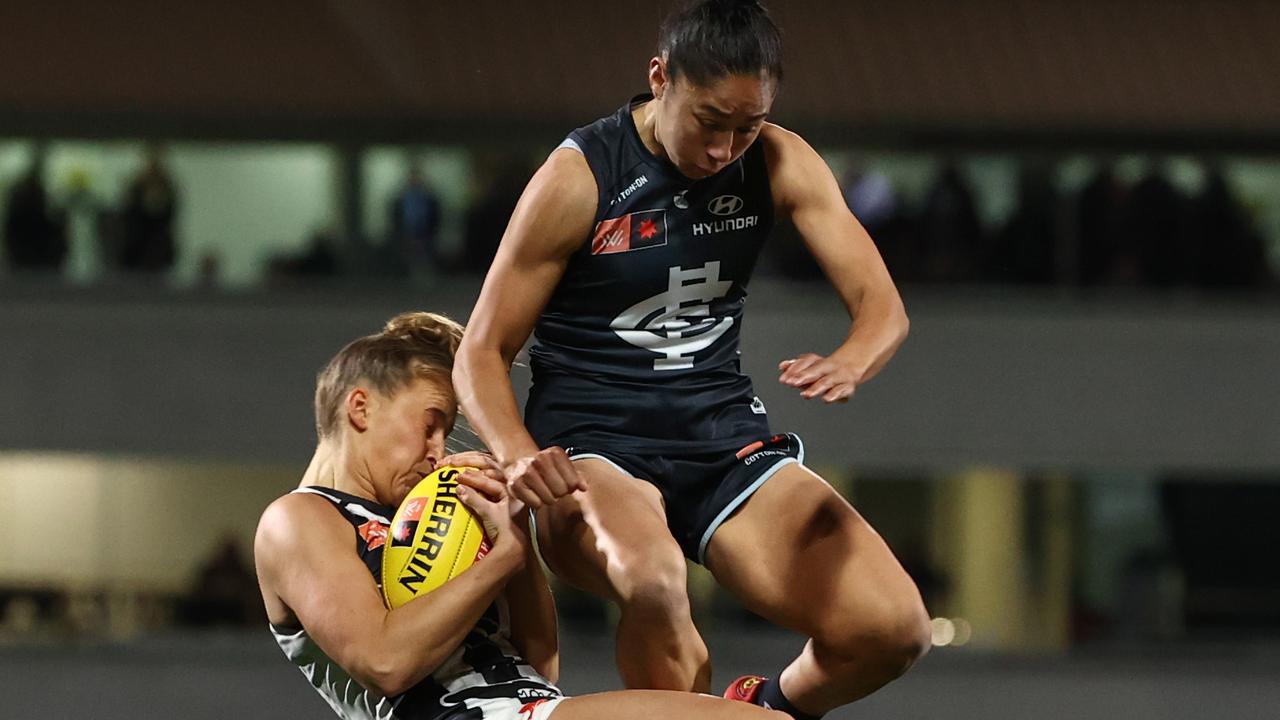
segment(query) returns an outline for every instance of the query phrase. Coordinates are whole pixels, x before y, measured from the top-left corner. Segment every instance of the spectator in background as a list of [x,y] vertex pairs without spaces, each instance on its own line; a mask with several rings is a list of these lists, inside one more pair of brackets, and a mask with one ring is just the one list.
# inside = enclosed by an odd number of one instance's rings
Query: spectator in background
[[221,256],[217,250],[208,248],[200,257],[197,267],[197,273],[195,287],[206,290],[212,290],[218,287],[221,274]]
[[[1122,282],[1167,287],[1190,284],[1195,276],[1193,249],[1188,224],[1188,200],[1180,193],[1157,166],[1132,188],[1125,211],[1125,235],[1131,239],[1136,256],[1136,273],[1126,272],[1121,277]],[[1132,267],[1129,262],[1124,262],[1125,268]]]
[[333,277],[339,274],[340,266],[338,251],[340,244],[338,233],[332,228],[323,228],[312,234],[306,246],[297,252],[280,254],[270,258],[268,265],[268,275],[272,282],[278,282],[301,278]]
[[175,257],[175,241],[173,226],[177,203],[177,190],[168,172],[163,166],[159,152],[154,148],[148,152],[144,169],[132,182],[127,191],[123,215],[123,239],[119,261],[122,268],[145,272],[162,272],[172,267]]
[[43,175],[43,153],[39,150],[30,170],[9,190],[4,223],[4,241],[10,267],[20,270],[59,270],[63,265],[68,248],[62,216],[50,208]]
[[896,218],[898,211],[898,201],[897,196],[887,176],[875,170],[869,170],[858,164],[853,164],[845,175],[843,184],[846,204],[873,238]]
[[1114,165],[1108,162],[1102,165],[1079,193],[1076,214],[1077,249],[1077,279],[1082,286],[1094,286],[1108,284],[1114,280],[1118,271],[1117,264],[1120,250],[1126,245],[1123,226],[1123,214],[1127,198],[1127,188],[1117,177]]
[[978,218],[972,193],[954,160],[946,160],[934,185],[927,194],[918,224],[924,263],[923,279],[934,281],[971,281],[976,279],[977,260],[983,247],[983,232]]
[[183,604],[183,613],[186,623],[194,626],[239,625],[257,624],[265,619],[255,574],[246,560],[240,544],[234,536],[227,535],[220,542],[212,554],[205,559],[198,570],[195,582]]
[[410,170],[405,186],[395,195],[391,203],[391,247],[405,264],[404,269],[413,274],[440,268],[443,264],[438,244],[441,211],[438,197],[426,183],[420,170],[415,168]]
[[986,279],[1006,282],[1036,284],[1049,284],[1055,282],[1057,251],[1060,246],[1060,229],[1057,191],[1054,185],[1052,165],[1042,160],[1029,160],[1023,163],[1019,174],[1018,207],[997,236],[984,262],[983,273]]
[[[842,185],[846,203],[876,244],[892,275],[900,280],[915,280],[919,274],[919,255],[912,246],[898,195],[888,176],[855,162],[843,177]],[[801,250],[810,263],[816,267],[810,254]]]
[[1247,213],[1234,196],[1219,166],[1211,164],[1206,167],[1206,180],[1203,192],[1194,200],[1193,211],[1194,254],[1196,258],[1197,280],[1201,286],[1213,288],[1237,287],[1242,288],[1255,288],[1267,285],[1271,278],[1263,240]]
[[487,171],[491,178],[483,195],[467,212],[461,268],[465,273],[481,275],[486,273],[494,257],[510,217],[532,173],[526,162],[506,158],[494,160],[495,164]]

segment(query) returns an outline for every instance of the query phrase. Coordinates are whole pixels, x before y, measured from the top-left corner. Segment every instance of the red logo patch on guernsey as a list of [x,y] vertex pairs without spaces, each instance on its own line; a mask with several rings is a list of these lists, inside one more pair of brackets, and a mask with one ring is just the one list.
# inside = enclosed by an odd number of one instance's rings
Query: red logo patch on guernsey
[[377,521],[371,519],[358,528],[359,534],[366,544],[368,550],[373,550],[379,548],[385,543],[388,533],[388,526]]
[[533,716],[534,711],[536,707],[548,701],[548,699],[543,698],[524,704],[518,711],[519,716],[524,720],[530,720]]
[[591,245],[591,255],[612,254],[667,245],[667,232],[665,220],[665,210],[646,210],[627,214],[620,217],[604,220],[597,224]]

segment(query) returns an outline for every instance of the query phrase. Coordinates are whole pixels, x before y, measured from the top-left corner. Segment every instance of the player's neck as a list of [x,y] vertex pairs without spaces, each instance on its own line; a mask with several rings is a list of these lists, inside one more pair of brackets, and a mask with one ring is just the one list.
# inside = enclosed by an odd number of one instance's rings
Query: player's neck
[[661,130],[658,126],[658,115],[655,110],[656,100],[651,100],[636,107],[632,110],[633,121],[642,144],[656,157],[664,159],[669,158],[660,139]]
[[342,446],[330,440],[325,440],[318,445],[301,482],[300,487],[314,486],[327,488],[380,503],[370,479],[360,472],[358,467],[353,466],[354,459],[346,452]]

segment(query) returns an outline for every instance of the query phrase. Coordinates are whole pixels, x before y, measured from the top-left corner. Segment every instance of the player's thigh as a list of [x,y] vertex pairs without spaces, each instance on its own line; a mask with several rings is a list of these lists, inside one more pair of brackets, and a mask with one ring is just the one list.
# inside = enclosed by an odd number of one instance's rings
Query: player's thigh
[[842,626],[849,623],[896,622],[923,612],[917,588],[880,536],[845,499],[820,477],[799,463],[785,465],[715,532],[707,548],[706,565],[722,585],[740,599],[749,609],[776,623],[812,636],[856,630]]
[[631,476],[613,464],[599,459],[574,460],[589,487],[538,511],[537,518],[539,547],[548,566],[563,579],[587,591],[616,599],[631,576],[678,572],[684,575],[684,558],[678,545],[670,535],[660,492],[651,484]]
[[746,703],[726,700],[702,694],[656,690],[625,690],[567,698],[553,710],[549,720],[599,720],[604,717],[613,720],[641,720],[699,718],[711,720],[789,720],[785,714]]

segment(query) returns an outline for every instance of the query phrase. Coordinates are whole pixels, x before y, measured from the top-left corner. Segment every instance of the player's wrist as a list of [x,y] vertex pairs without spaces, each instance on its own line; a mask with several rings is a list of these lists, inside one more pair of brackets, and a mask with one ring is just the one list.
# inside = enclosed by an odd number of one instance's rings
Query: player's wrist
[[872,363],[872,358],[868,357],[861,342],[851,339],[835,350],[829,357],[839,363],[854,376],[854,381],[859,382],[865,377]]
[[523,459],[537,455],[541,448],[527,435],[523,438],[518,438],[504,442],[495,443],[492,447],[494,458],[500,467],[505,471]]
[[525,556],[523,544],[513,534],[518,531],[510,529],[495,540],[492,548],[485,559],[491,561],[501,569],[504,576],[509,576],[523,569],[525,562]]
[[513,513],[511,520],[512,524],[527,536],[531,534],[531,515],[533,511],[529,508],[525,507],[521,507]]

